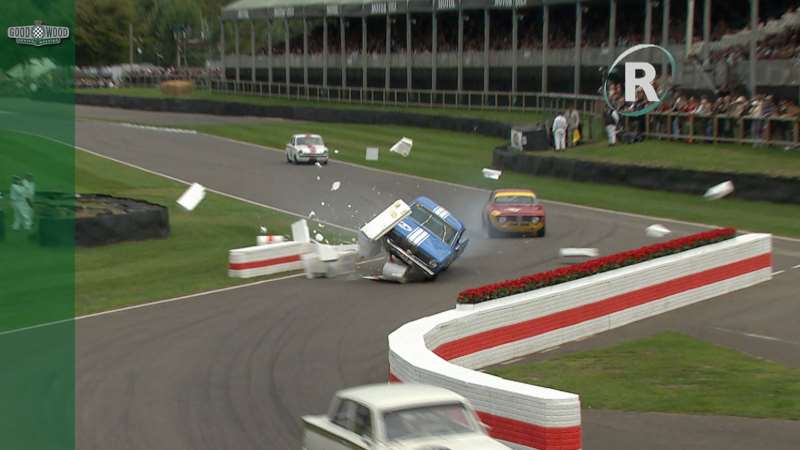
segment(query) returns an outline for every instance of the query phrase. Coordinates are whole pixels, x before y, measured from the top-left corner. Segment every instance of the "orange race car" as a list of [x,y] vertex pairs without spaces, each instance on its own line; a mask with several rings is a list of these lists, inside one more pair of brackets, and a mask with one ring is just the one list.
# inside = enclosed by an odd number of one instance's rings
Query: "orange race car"
[[534,234],[539,237],[545,236],[545,209],[539,202],[534,192],[526,189],[500,189],[492,192],[483,210],[483,225],[491,238],[503,233]]

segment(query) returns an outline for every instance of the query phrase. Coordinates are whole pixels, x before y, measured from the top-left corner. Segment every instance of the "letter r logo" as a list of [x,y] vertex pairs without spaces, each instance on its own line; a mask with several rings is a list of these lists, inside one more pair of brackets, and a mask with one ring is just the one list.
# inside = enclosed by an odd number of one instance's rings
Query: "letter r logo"
[[[653,102],[659,101],[658,96],[653,86],[653,82],[656,77],[656,72],[655,68],[652,64],[645,62],[625,62],[625,91],[624,95],[625,101],[630,102],[636,101],[636,88],[641,87],[648,101]],[[643,72],[643,77],[636,76]]]

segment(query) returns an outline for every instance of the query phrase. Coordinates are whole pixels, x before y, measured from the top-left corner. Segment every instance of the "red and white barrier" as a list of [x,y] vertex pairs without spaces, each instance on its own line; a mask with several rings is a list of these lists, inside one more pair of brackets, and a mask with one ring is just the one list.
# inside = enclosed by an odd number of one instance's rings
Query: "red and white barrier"
[[228,273],[230,277],[247,278],[303,269],[302,255],[311,251],[311,244],[307,242],[280,242],[272,244],[229,250],[229,264]]
[[581,448],[580,398],[574,394],[506,380],[473,370],[536,352],[756,284],[771,279],[771,235],[748,234],[725,241],[581,279],[476,305],[460,305],[455,309],[405,324],[389,336],[390,381],[432,384],[448,388],[470,399],[484,422],[491,426],[491,435],[515,448],[546,450],[576,450]]

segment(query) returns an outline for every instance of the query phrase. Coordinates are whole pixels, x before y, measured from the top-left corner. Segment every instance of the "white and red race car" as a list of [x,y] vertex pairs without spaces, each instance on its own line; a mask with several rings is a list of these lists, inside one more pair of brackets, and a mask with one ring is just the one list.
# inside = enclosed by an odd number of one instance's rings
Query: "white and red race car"
[[329,156],[329,151],[322,140],[321,136],[313,134],[297,134],[292,137],[286,148],[286,156],[287,162],[296,164],[299,163],[313,163],[318,162],[322,164],[327,164]]

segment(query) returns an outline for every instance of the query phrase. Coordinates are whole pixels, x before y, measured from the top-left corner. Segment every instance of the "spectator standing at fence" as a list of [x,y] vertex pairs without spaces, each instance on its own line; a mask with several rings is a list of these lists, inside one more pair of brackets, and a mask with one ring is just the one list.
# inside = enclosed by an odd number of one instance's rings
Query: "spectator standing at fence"
[[563,151],[566,146],[566,136],[568,125],[567,120],[563,113],[559,113],[556,117],[553,122],[552,130],[554,139],[555,151]]
[[568,109],[566,120],[567,118],[568,128],[567,134],[568,146],[571,147],[577,145],[581,138],[581,134],[579,130],[580,124],[580,114],[574,106],[569,110]]
[[700,120],[701,124],[704,128],[705,136],[710,139],[712,136],[713,129],[712,124],[711,114],[713,110],[713,106],[706,95],[701,97],[701,100],[697,107],[694,109],[693,114],[700,116]]
[[748,114],[752,119],[750,129],[751,138],[753,141],[753,147],[759,147],[762,145],[761,141],[762,121],[764,110],[764,102],[761,96],[756,96],[750,104],[750,108]]
[[[685,97],[679,93],[672,107],[672,112],[677,114],[683,113],[686,107],[687,101]],[[679,139],[681,134],[681,124],[682,118],[679,114],[673,117],[672,125],[673,137],[675,139]]]
[[610,109],[605,113],[605,127],[608,139],[608,146],[615,146],[617,141],[616,136],[618,132],[618,126],[620,118],[619,114],[616,110]]

